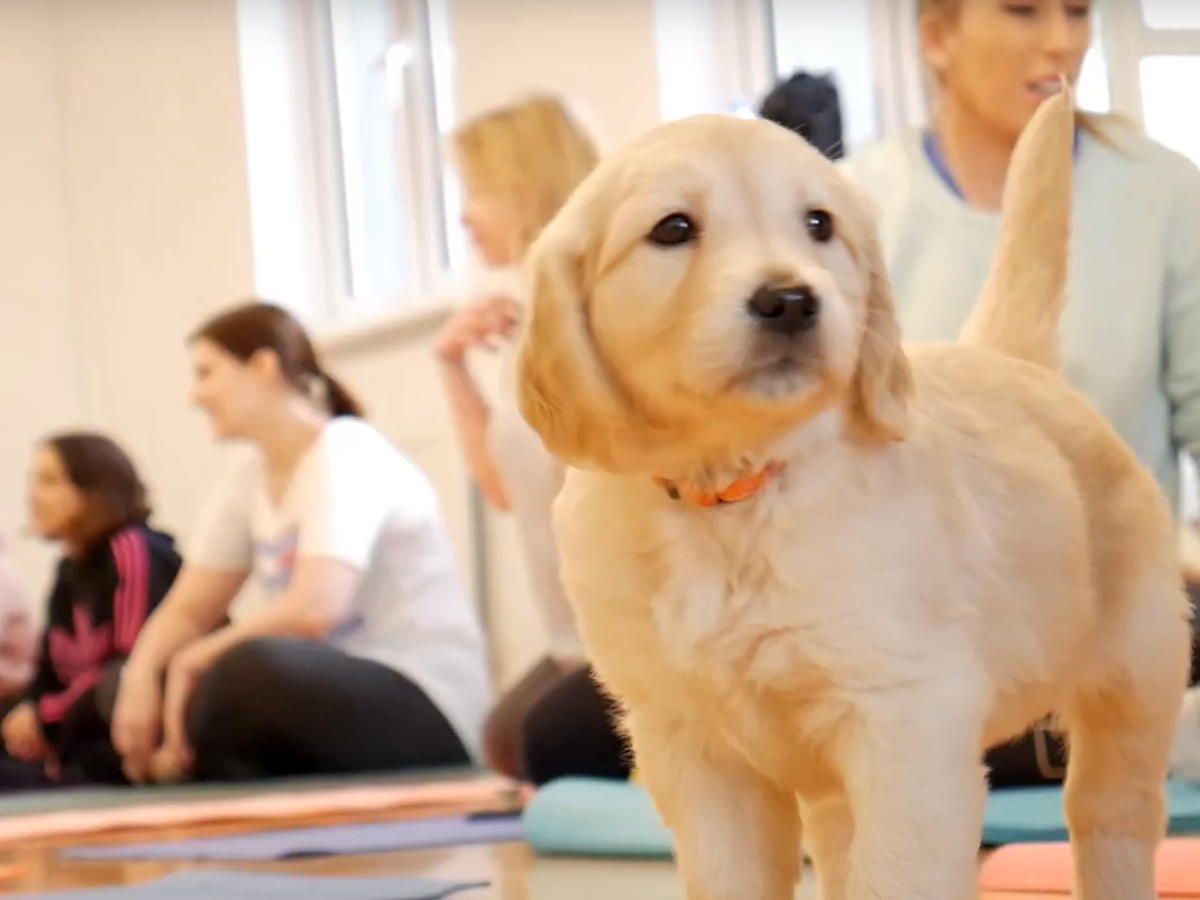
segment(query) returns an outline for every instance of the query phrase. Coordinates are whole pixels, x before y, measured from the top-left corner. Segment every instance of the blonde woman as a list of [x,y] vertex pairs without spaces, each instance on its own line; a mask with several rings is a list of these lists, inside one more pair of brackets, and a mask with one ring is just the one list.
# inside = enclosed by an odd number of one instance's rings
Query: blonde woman
[[[906,339],[919,343],[954,339],[968,316],[987,274],[999,231],[999,207],[1011,153],[1018,137],[1044,98],[1057,90],[1060,75],[1076,83],[1092,39],[1091,4],[1085,0],[1040,0],[1024,4],[993,0],[919,0],[921,48],[934,99],[930,126],[854,154],[844,166],[877,203],[882,241]],[[1172,504],[1180,499],[1180,452],[1200,452],[1200,173],[1195,164],[1119,120],[1078,115],[1070,303],[1063,327],[1063,365],[1068,377],[1101,410],[1155,476]],[[988,759],[995,785],[1060,781],[1064,773],[1065,750],[1055,737],[1039,730],[1024,742],[992,750]]]
[[435,346],[445,392],[469,469],[489,505],[514,515],[523,542],[524,560],[551,635],[550,652],[494,708],[485,729],[485,750],[489,763],[502,773],[540,783],[565,774],[626,775],[624,746],[612,728],[608,705],[591,680],[558,575],[558,556],[550,521],[550,507],[562,483],[563,470],[517,412],[511,389],[511,367],[506,365],[500,400],[490,409],[467,365],[470,354],[479,349],[509,353],[526,292],[518,268],[530,244],[600,158],[594,138],[560,97],[540,93],[487,112],[463,124],[452,137],[452,151],[464,191],[463,222],[478,256],[489,269],[503,273],[508,287],[470,303],[447,323]]

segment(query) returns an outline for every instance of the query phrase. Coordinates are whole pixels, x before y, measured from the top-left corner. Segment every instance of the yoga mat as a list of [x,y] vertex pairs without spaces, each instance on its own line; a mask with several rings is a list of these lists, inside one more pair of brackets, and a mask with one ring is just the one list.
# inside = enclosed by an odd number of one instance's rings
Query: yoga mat
[[579,778],[564,778],[549,783],[540,788],[526,805],[523,815],[526,839],[534,852],[543,855],[667,858],[672,856],[672,836],[663,824],[645,788],[625,781]]
[[146,860],[247,861],[278,860],[337,855],[363,855],[408,850],[521,841],[525,835],[519,816],[514,813],[506,815],[482,815],[353,824],[262,832],[240,835],[111,846],[90,846],[63,850],[62,857],[79,860]]
[[182,802],[153,802],[135,805],[31,814],[0,819],[0,844],[94,833],[110,830],[156,828],[227,821],[261,821],[338,813],[362,813],[415,808],[483,809],[512,802],[519,789],[506,778],[486,777],[473,780],[370,785],[273,793],[256,793],[207,799],[202,791]]
[[95,809],[228,798],[337,789],[362,786],[396,786],[437,782],[476,780],[493,774],[485,770],[471,767],[442,767],[431,769],[361,775],[305,776],[233,783],[188,783],[172,785],[121,786],[86,786],[48,790],[41,789],[0,796],[0,820],[13,816],[39,814],[68,810]]
[[[979,882],[982,890],[1028,893],[1037,892],[1070,895],[1073,884],[1072,858],[1069,844],[1065,843],[1014,845],[1002,848],[989,855],[981,868]],[[1173,838],[1163,842],[1159,848],[1156,860],[1156,878],[1160,898],[1194,898],[1200,896],[1200,839]]]
[[439,900],[465,890],[484,887],[487,883],[458,883],[420,879],[388,878],[340,878],[211,870],[178,872],[157,880],[129,886],[68,890],[48,893],[14,895],[21,900],[165,900],[317,900]]
[[[572,778],[555,781],[542,787],[527,804],[524,814],[527,842],[536,853],[543,855],[670,858],[674,843],[643,786],[623,781]],[[1061,787],[1035,787],[992,791],[985,814],[982,845],[986,847],[1059,841],[1067,839]],[[1173,835],[1200,835],[1200,786],[1173,781],[1168,782],[1169,833]]]
[[[995,791],[990,795],[985,816],[983,846],[998,847],[1005,845],[1065,841],[1068,836],[1063,808],[1063,790],[1059,787],[1048,786],[1027,788],[1009,788]],[[1200,834],[1200,786],[1172,780],[1167,782],[1168,814],[1168,833],[1176,836]]]

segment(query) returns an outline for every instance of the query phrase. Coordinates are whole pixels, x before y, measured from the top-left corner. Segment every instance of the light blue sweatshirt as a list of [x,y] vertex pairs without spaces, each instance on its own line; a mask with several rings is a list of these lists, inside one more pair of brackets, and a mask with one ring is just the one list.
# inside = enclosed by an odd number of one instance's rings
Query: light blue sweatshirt
[[[1200,456],[1200,171],[1191,161],[1125,126],[1106,124],[1116,148],[1082,132],[1075,171],[1070,300],[1062,328],[1064,372],[1069,381],[1095,404],[1153,473],[1175,508],[1179,509],[1180,451]],[[999,216],[970,209],[934,166],[917,130],[905,138],[862,149],[841,164],[877,204],[882,241],[906,342],[954,340],[979,296],[999,234]]]

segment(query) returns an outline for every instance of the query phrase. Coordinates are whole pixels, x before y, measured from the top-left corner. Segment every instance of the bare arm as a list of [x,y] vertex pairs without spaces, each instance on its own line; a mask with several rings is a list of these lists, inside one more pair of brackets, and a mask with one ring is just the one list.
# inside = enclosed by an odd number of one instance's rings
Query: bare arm
[[169,661],[179,650],[215,630],[223,621],[233,600],[248,576],[247,572],[228,572],[185,565],[163,603],[151,616],[139,636],[126,666],[151,675],[156,678],[164,672]]
[[255,638],[273,636],[296,637],[314,640],[324,640],[344,619],[361,579],[362,571],[339,560],[302,557],[297,562],[288,588],[278,601],[260,608],[212,634],[210,648],[214,659],[239,642]]
[[458,437],[471,473],[485,499],[495,508],[506,512],[510,507],[508,496],[488,446],[488,437],[491,412],[463,359],[453,361],[441,361],[440,372],[444,390]]
[[468,466],[484,498],[494,507],[505,512],[510,509],[509,497],[488,446],[488,438],[491,412],[467,365],[465,357],[468,350],[479,347],[495,350],[497,340],[511,336],[516,325],[517,307],[512,300],[503,296],[494,296],[468,306],[456,313],[445,326],[437,341],[435,350],[444,391]]

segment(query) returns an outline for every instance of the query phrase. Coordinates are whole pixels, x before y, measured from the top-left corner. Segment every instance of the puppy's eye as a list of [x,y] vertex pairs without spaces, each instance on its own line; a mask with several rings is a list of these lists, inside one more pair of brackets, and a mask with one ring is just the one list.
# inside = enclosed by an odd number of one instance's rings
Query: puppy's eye
[[695,223],[687,215],[680,213],[674,213],[660,220],[648,234],[647,239],[654,244],[666,247],[680,246],[697,240],[699,236],[699,230]]
[[806,213],[805,222],[806,231],[812,239],[818,243],[827,243],[834,237],[834,220],[830,213],[821,209],[811,209]]

